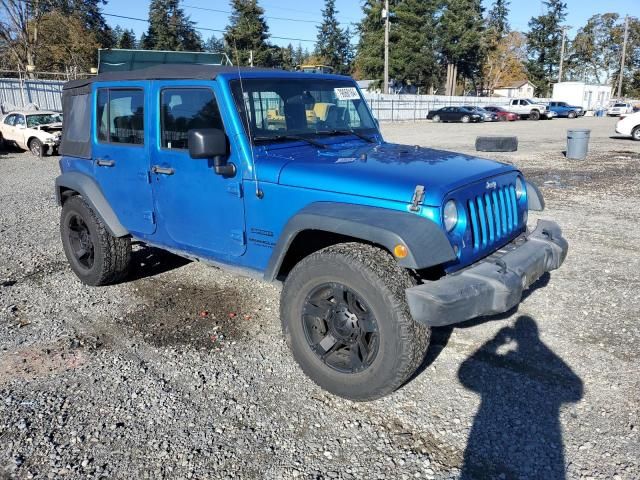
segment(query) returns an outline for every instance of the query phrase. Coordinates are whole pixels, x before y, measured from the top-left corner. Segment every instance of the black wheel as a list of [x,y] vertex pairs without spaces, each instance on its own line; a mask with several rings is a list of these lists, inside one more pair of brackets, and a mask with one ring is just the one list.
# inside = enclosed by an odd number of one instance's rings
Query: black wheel
[[577,117],[577,113],[574,111],[570,111],[568,114],[568,118],[571,119],[573,119]]
[[532,120],[536,121],[540,119],[540,113],[536,110],[534,110],[530,112],[529,117]]
[[34,138],[29,141],[28,145],[29,149],[34,156],[39,157],[43,157],[46,149],[45,148],[43,144],[39,139],[35,138]]
[[405,289],[415,284],[407,271],[399,266],[390,254],[373,246],[357,243],[346,243],[328,247],[313,254],[299,262],[289,274],[281,295],[281,318],[283,331],[294,357],[306,375],[323,388],[334,394],[356,401],[372,400],[388,394],[400,387],[415,371],[423,359],[429,342],[430,328],[414,322],[410,316],[405,298]]
[[435,123],[439,123],[440,121],[440,116],[438,115],[434,115],[433,119],[431,120]]
[[632,132],[632,138],[637,141],[640,141],[640,126],[637,126]]
[[79,196],[73,196],[64,203],[61,215],[61,237],[65,254],[73,271],[83,283],[94,286],[111,284],[117,282],[126,276],[130,262],[131,252],[131,243],[129,237],[121,238],[113,237],[83,198]]

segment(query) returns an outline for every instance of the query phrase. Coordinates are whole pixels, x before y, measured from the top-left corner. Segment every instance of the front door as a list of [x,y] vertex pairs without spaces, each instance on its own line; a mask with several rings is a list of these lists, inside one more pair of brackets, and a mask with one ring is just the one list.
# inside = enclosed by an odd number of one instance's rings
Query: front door
[[155,224],[149,170],[149,128],[146,83],[136,83],[126,87],[100,88],[95,91],[96,110],[93,148],[94,174],[106,198],[124,227],[134,234],[152,234],[155,229]]
[[242,166],[231,143],[231,153],[228,161],[234,163],[238,170],[234,177],[226,177],[216,174],[213,168],[213,159],[191,159],[188,149],[188,132],[193,129],[224,128],[212,82],[181,82],[179,86],[174,82],[157,82],[154,94],[157,117],[155,129],[158,133],[152,155],[152,182],[158,226],[165,231],[171,242],[178,248],[204,256],[219,258],[242,255],[245,251],[244,212],[241,185]]

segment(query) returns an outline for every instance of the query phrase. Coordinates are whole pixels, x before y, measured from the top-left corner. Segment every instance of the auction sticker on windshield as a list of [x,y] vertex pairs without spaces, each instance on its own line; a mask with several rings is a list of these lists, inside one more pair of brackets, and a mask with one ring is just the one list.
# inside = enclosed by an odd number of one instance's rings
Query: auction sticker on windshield
[[359,100],[360,97],[356,88],[354,87],[342,87],[333,89],[338,100]]

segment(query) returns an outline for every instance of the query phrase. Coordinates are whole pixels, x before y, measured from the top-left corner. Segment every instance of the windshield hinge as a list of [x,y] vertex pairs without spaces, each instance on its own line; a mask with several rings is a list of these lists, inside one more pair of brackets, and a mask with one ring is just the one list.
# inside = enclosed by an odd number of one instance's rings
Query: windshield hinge
[[237,197],[241,198],[242,196],[242,187],[240,183],[236,182],[230,182],[232,183],[228,183],[226,188],[227,192]]
[[416,212],[420,210],[420,205],[424,199],[425,187],[422,185],[417,185],[415,188],[410,208],[410,210]]

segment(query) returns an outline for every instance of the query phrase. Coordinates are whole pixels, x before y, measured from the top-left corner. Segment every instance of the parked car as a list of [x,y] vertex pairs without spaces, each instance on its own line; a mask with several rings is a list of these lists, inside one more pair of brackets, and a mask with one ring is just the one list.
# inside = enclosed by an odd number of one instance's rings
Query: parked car
[[[65,117],[59,175],[54,184],[60,212],[61,241],[71,269],[85,285],[103,285],[123,280],[130,265],[133,240],[281,285],[280,314],[284,336],[302,370],[320,386],[337,395],[362,401],[381,397],[404,385],[424,360],[432,326],[454,324],[477,316],[503,313],[517,306],[524,292],[546,272],[560,267],[569,248],[557,223],[541,220],[531,231],[527,227],[528,211],[544,208],[541,192],[513,165],[452,152],[386,143],[355,81],[346,76],[183,64],[109,73],[67,83],[62,91]],[[267,110],[284,111],[284,122],[276,114],[272,124]]]
[[429,119],[436,123],[441,122],[463,122],[461,123],[479,122],[483,121],[483,115],[463,107],[448,106],[437,110],[430,111],[427,116],[427,119]]
[[618,102],[608,108],[607,113],[608,116],[620,116],[620,115],[633,113],[634,110],[632,105],[630,103]]
[[585,110],[580,106],[572,106],[565,102],[559,101],[552,101],[548,103],[549,110],[550,110],[556,113],[558,117],[564,117],[572,119],[585,114]]
[[511,112],[518,114],[522,118],[527,118],[532,120],[547,119],[552,119],[557,115],[544,104],[535,102],[529,99],[512,99],[506,108]]
[[509,111],[502,107],[492,106],[488,106],[483,108],[486,110],[492,112],[497,116],[499,121],[515,121],[519,119],[519,115]]
[[13,111],[4,116],[0,124],[0,143],[17,146],[17,147],[31,151],[32,154],[38,157],[44,156],[47,152],[52,153],[56,153],[60,142],[62,126],[61,119],[58,113],[49,111]]
[[640,112],[636,112],[625,116],[618,121],[615,129],[616,133],[623,135],[632,137],[635,140],[640,141]]
[[497,115],[493,112],[491,112],[482,107],[478,106],[465,106],[463,107],[467,109],[482,115],[482,121],[488,122],[497,121],[498,119]]

